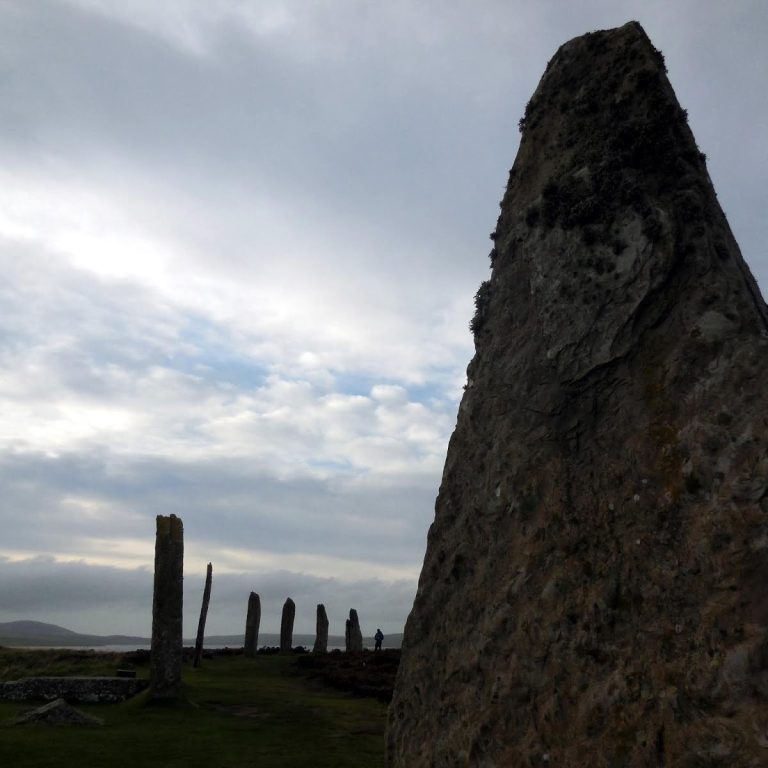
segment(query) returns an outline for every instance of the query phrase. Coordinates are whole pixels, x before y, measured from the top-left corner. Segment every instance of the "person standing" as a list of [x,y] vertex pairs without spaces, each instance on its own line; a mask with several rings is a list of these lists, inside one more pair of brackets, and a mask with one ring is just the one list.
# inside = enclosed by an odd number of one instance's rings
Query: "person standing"
[[380,628],[378,628],[374,637],[375,643],[375,651],[382,650],[382,645],[384,638],[384,636]]

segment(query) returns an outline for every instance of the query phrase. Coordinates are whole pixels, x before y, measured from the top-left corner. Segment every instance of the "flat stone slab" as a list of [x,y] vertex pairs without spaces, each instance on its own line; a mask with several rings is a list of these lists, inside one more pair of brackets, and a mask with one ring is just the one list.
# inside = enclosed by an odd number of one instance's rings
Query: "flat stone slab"
[[148,681],[143,679],[116,677],[36,677],[0,683],[0,700],[18,701],[31,700],[39,700],[50,701],[61,698],[71,702],[94,703],[103,703],[120,702],[132,697],[148,687]]
[[103,720],[86,714],[72,707],[61,697],[38,708],[24,712],[13,721],[15,725],[70,726],[74,725],[89,726],[98,726],[103,725]]

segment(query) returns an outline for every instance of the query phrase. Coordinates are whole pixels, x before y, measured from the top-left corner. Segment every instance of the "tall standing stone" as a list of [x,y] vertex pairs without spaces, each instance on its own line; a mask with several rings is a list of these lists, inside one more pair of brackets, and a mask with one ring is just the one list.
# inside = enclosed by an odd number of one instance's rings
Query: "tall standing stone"
[[362,632],[361,631],[357,611],[354,609],[350,609],[349,618],[346,622],[346,629],[345,636],[346,650],[349,652],[362,652],[363,648]]
[[318,604],[316,618],[316,637],[313,649],[313,653],[327,653],[328,634],[329,622],[324,604]]
[[449,448],[414,607],[408,619],[388,725],[388,761],[393,768],[480,766],[644,767],[766,764],[768,712],[768,311],[720,209],[705,164],[665,74],[663,59],[637,23],[571,40],[555,54],[521,120],[522,138],[494,234],[491,279],[478,290],[473,326],[476,349]]
[[251,591],[248,602],[244,647],[244,655],[247,657],[255,657],[257,652],[261,613],[260,596],[256,593]]
[[183,597],[183,527],[181,519],[173,515],[156,517],[156,534],[151,657],[151,697],[155,699],[166,699],[177,698],[181,691]]
[[290,653],[292,649],[293,635],[293,630],[295,615],[295,603],[291,598],[287,598],[283,607],[281,623],[280,642],[280,651],[283,653]]
[[207,566],[206,577],[200,615],[197,633],[193,665],[196,668],[200,666],[203,651],[204,635],[212,584],[212,564],[208,562]]

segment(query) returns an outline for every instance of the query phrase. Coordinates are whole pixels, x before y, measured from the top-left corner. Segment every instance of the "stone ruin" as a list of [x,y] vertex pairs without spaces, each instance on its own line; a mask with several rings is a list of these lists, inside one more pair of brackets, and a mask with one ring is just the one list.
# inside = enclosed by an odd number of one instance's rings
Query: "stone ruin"
[[150,695],[152,699],[171,699],[180,696],[182,680],[181,672],[183,651],[182,630],[183,606],[183,527],[181,519],[173,515],[156,517],[156,536],[151,648],[151,672]]
[[345,646],[347,652],[362,652],[363,648],[363,640],[357,612],[355,609],[351,609],[349,615],[349,619],[346,620],[345,631]]
[[261,613],[260,596],[256,593],[251,591],[248,602],[244,647],[244,653],[246,657],[255,657],[257,652]]
[[313,649],[313,653],[322,654],[327,653],[329,622],[324,604],[318,604],[316,618],[316,637]]
[[89,715],[71,706],[62,697],[33,709],[23,712],[12,721],[14,725],[74,726],[102,726],[104,723],[103,719]]
[[295,615],[295,603],[291,598],[287,598],[284,605],[282,613],[280,637],[280,649],[281,653],[289,653],[292,651],[293,631]]
[[121,676],[119,671],[116,677],[100,676],[68,676],[30,677],[15,681],[0,682],[0,700],[17,701],[41,700],[48,701],[63,699],[71,703],[115,703],[124,701],[147,689],[148,681],[135,677],[135,669],[131,678]]
[[565,766],[569,768],[746,766],[768,765],[768,311],[718,204],[704,161],[666,75],[664,60],[637,23],[573,39],[556,51],[520,122],[522,137],[493,238],[491,279],[478,290],[473,328],[476,348],[448,453],[414,606],[407,622],[387,733],[388,764],[394,768],[454,768],[458,766]]

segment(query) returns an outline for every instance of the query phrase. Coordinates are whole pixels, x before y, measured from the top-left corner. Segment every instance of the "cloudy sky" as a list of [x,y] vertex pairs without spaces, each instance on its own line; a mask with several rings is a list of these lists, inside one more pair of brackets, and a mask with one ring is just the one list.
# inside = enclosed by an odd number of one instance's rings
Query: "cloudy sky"
[[89,633],[149,633],[155,514],[176,513],[185,521],[187,634],[195,629],[206,561],[215,564],[209,632],[240,632],[250,589],[262,594],[264,631],[278,629],[280,605],[289,594],[297,603],[296,631],[313,631],[315,603],[326,603],[333,632],[343,632],[344,612],[357,607],[364,631],[400,632],[413,598],[445,454],[473,345],[468,328],[474,291],[488,273],[489,234],[518,144],[517,121],[556,47],[577,34],[638,19],[661,50],[742,250],[764,290],[768,287],[768,89],[768,5],[762,0],[599,1],[505,0],[1,0],[0,5],[0,259],[0,621],[37,618]]

